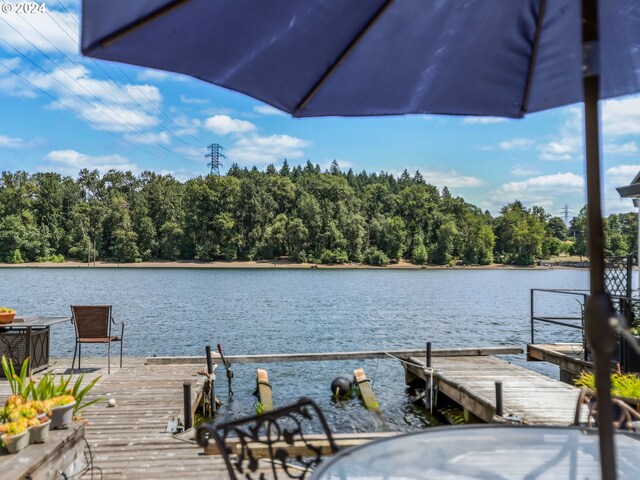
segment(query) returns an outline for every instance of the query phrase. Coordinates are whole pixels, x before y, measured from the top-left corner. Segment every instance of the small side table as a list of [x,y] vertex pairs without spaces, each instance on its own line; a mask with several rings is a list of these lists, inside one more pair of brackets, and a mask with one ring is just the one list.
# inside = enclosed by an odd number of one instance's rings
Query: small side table
[[[20,317],[16,317],[11,323],[0,325],[0,357],[4,355],[12,361],[16,370],[21,367],[26,358],[30,358],[30,373],[41,371],[49,366],[50,326],[70,321],[70,317],[25,317],[22,321]],[[4,374],[0,370],[0,375]]]

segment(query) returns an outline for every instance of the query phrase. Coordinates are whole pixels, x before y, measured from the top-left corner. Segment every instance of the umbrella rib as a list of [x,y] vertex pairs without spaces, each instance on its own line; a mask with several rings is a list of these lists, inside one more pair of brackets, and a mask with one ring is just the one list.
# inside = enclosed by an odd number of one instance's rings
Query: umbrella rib
[[534,72],[539,46],[543,22],[546,6],[546,0],[541,0],[539,13],[536,28],[533,47],[529,65],[527,80],[521,111],[524,113],[528,111],[528,107]]
[[369,30],[377,21],[391,4],[393,0],[386,0],[386,1],[373,16],[341,53],[339,57],[334,62],[313,87],[305,96],[295,109],[293,115],[296,116],[296,113],[304,109],[312,98],[313,98],[322,86],[335,71],[356,46]]
[[165,5],[130,23],[109,34],[95,42],[87,48],[83,49],[83,53],[86,55],[91,53],[99,47],[102,48],[107,47],[120,40],[127,35],[140,28],[154,21],[170,12],[188,2],[190,0],[173,0]]

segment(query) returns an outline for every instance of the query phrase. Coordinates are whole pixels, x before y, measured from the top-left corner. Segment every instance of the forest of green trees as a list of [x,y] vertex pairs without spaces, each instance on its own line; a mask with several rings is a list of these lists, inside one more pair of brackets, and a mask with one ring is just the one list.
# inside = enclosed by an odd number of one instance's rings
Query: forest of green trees
[[[101,176],[98,171],[81,170],[77,179],[55,173],[3,172],[0,181],[0,262],[87,260],[90,255],[100,260],[123,262],[190,259],[208,260],[256,260],[286,257],[294,261],[332,264],[352,262],[382,266],[403,259],[419,264],[489,264],[494,262],[527,265],[563,252],[586,256],[584,208],[568,228],[561,218],[552,216],[539,207],[525,208],[518,200],[504,206],[497,218],[460,198],[452,196],[446,187],[440,191],[419,173],[404,172],[399,178],[387,173],[342,172],[336,162],[325,172],[311,162],[292,168],[285,162],[279,170],[271,164],[265,171],[232,166],[225,176],[208,175],[181,182],[171,176],[145,172],[137,177],[130,172],[110,171]],[[637,220],[633,213],[612,215],[606,219],[607,255],[636,254]]]

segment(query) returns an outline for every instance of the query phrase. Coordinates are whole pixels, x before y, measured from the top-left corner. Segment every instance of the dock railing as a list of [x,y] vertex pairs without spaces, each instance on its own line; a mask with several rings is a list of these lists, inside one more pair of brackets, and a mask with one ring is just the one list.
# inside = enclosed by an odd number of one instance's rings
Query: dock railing
[[[579,330],[581,335],[582,351],[582,359],[586,361],[590,361],[590,351],[588,347],[584,325],[584,306],[589,293],[587,290],[571,289],[545,289],[535,288],[530,291],[531,298],[530,303],[531,312],[530,319],[530,324],[531,334],[530,343],[535,345],[536,335],[536,325],[540,323],[557,325],[575,330]],[[574,296],[580,305],[580,316],[551,316],[541,315],[536,313],[536,298],[543,294],[568,295]],[[611,295],[612,301],[615,309],[626,318],[628,324],[631,325],[633,320],[633,307],[634,299],[630,297],[615,295]],[[618,355],[617,362],[621,364],[622,369],[626,371],[626,355],[623,347],[618,349]],[[622,339],[619,339],[619,343],[623,343]]]
[[[588,360],[588,352],[586,346],[586,338],[584,326],[584,307],[589,291],[581,289],[550,289],[532,288],[530,291],[530,307],[531,311],[530,318],[531,344],[535,343],[536,322],[557,325],[581,331],[584,360]],[[536,293],[541,294],[549,294],[568,295],[575,296],[580,306],[581,312],[580,316],[555,316],[537,315],[535,305]]]

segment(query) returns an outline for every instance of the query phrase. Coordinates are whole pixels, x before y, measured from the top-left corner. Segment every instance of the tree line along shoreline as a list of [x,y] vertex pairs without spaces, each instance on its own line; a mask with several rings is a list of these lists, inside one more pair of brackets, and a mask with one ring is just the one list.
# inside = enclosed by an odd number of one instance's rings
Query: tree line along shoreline
[[[310,162],[291,168],[286,160],[279,169],[270,164],[264,171],[232,165],[225,176],[205,175],[181,182],[171,175],[146,171],[140,174],[111,170],[102,174],[96,170],[81,169],[76,178],[52,172],[3,171],[0,180],[0,263],[18,264],[26,262],[103,261],[130,263],[161,261],[258,261],[286,258],[294,262],[332,265],[355,264],[382,266],[406,261],[418,265],[488,265],[496,263],[526,267],[562,253],[586,256],[586,208],[566,224],[537,205],[527,209],[518,199],[504,205],[496,217],[448,191],[429,184],[419,171],[395,176],[389,173],[343,172],[335,160],[326,172]],[[605,219],[606,255],[634,255],[637,250],[637,215],[630,213],[609,215]]]

